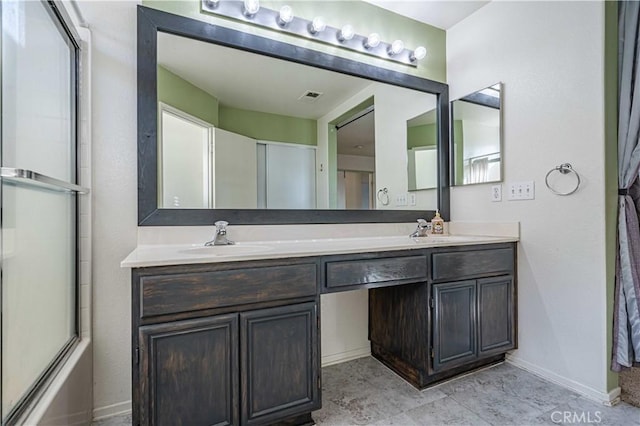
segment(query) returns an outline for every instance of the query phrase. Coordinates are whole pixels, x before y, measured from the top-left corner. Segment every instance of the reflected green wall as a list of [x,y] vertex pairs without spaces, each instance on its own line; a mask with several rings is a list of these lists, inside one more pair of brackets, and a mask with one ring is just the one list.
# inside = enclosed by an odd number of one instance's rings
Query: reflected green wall
[[220,104],[216,98],[163,67],[158,66],[158,100],[207,122],[219,128],[260,140],[294,143],[317,146],[317,125],[315,120],[298,118],[233,108]]
[[421,125],[409,127],[407,129],[407,149],[428,146],[435,146],[437,143],[437,124],[429,124],[427,125]]
[[197,87],[161,66],[157,67],[158,100],[216,126],[218,126],[218,120],[219,104],[217,99],[201,89]]
[[337,209],[337,128],[330,123],[328,131],[328,154],[327,169],[329,172],[329,209]]
[[239,109],[230,107],[224,105],[220,105],[219,110],[219,127],[225,130],[244,135],[255,139],[273,141],[293,143],[316,146],[317,144],[317,120],[299,118]]

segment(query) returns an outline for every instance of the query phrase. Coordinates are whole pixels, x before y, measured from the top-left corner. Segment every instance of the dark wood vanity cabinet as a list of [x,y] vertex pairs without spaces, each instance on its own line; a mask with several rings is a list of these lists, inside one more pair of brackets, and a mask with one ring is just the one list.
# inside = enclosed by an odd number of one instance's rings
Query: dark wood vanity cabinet
[[369,334],[373,355],[417,387],[422,388],[465,371],[504,359],[505,352],[516,347],[516,243],[493,244],[323,256],[317,257],[137,268],[132,271],[133,425],[221,425],[312,424],[311,411],[321,408],[319,294],[369,288]]
[[238,352],[238,314],[221,315],[200,319],[163,323],[139,327],[139,363],[137,367],[139,378],[140,409],[137,424],[148,425],[179,425],[183,424],[204,425],[227,425],[238,424],[239,411]]
[[439,372],[492,355],[502,353],[515,348],[515,324],[513,299],[514,291],[514,283],[512,275],[494,278],[448,283],[434,284],[432,288],[433,300],[432,318],[433,322],[433,372]]
[[477,358],[477,323],[476,284],[474,280],[433,285],[432,298],[433,302],[432,315],[433,348],[432,353],[433,371],[440,371],[451,366],[463,364]]
[[304,413],[319,408],[320,378],[318,359],[318,306],[316,302],[307,303],[247,312],[240,314],[241,328],[240,346],[242,347],[240,372],[242,403],[241,401],[242,424],[252,425],[272,423],[295,414]]
[[398,287],[371,289],[369,299],[370,337],[373,355],[417,387],[422,388],[468,370],[503,360],[506,352],[516,347],[517,316],[516,311],[516,254],[515,243],[467,246],[430,250],[428,260],[429,277],[420,283]]
[[315,259],[299,261],[289,259],[285,262],[269,261],[133,269],[133,425],[263,425],[286,421],[296,425],[311,421],[310,412],[320,408],[320,380],[318,331],[319,325],[317,263]]

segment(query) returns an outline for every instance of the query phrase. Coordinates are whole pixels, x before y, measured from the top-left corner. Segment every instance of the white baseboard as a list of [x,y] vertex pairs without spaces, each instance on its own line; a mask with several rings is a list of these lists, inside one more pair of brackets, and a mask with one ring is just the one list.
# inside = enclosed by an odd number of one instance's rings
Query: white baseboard
[[534,374],[544,379],[574,391],[590,399],[608,406],[614,405],[619,401],[621,389],[618,387],[608,393],[602,392],[562,376],[521,359],[512,355],[506,357],[507,362]]
[[322,367],[324,367],[360,358],[372,355],[371,354],[371,350],[369,344],[368,346],[354,349],[349,351],[338,353],[326,355],[322,356],[321,363]]
[[126,401],[107,406],[102,407],[94,408],[93,413],[93,417],[94,421],[100,420],[111,417],[119,415],[125,415],[131,413],[132,408],[132,404],[131,400]]

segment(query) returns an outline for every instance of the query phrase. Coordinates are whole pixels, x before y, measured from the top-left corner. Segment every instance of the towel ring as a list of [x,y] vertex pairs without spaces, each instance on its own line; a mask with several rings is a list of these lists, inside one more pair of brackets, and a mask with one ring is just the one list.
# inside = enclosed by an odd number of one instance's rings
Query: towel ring
[[[552,191],[554,194],[564,196],[570,195],[574,193],[579,189],[581,182],[580,176],[572,167],[570,163],[564,163],[552,169],[546,174],[545,179],[545,183],[548,189]],[[575,174],[577,180],[575,188],[567,192],[560,192],[553,188],[549,183],[549,176],[556,171],[557,171],[564,175],[571,173]]]
[[388,205],[390,200],[389,199],[388,190],[385,186],[385,188],[379,189],[377,192],[377,198],[380,202],[384,206]]

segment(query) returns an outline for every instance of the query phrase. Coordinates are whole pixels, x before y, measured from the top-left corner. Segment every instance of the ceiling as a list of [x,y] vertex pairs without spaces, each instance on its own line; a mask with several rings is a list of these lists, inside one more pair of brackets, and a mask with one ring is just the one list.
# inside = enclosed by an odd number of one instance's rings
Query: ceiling
[[450,0],[446,1],[438,0],[363,0],[365,1],[393,12],[430,25],[446,30],[450,28],[490,2],[491,1],[464,1]]
[[[368,80],[251,53],[218,45],[160,32],[158,38],[158,63],[170,71],[215,97],[224,105],[241,109],[266,112],[294,117],[316,119],[320,118],[372,83]],[[307,91],[315,91],[323,94],[313,101],[299,99]]]
[[351,155],[375,157],[375,111],[373,111],[339,128],[337,135],[337,153],[341,155]]
[[[165,33],[158,33],[158,63],[175,74],[218,99],[220,104],[241,109],[265,112],[301,118],[318,119],[373,83],[369,80],[280,60]],[[375,140],[374,114],[369,114],[343,127],[338,134],[338,154],[373,156]],[[315,101],[297,99],[305,92],[310,90],[322,93]]]

